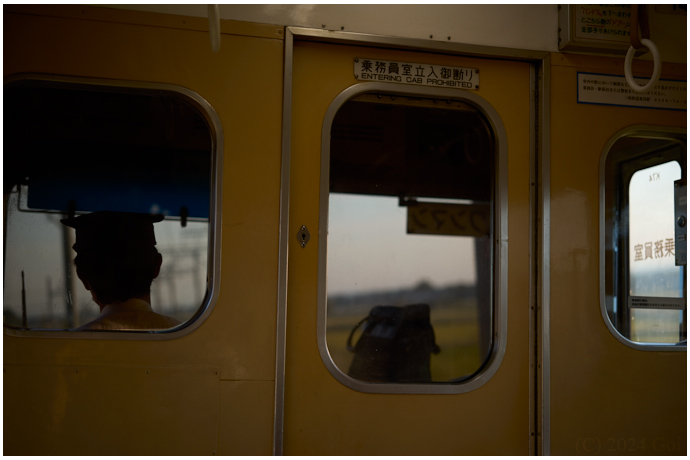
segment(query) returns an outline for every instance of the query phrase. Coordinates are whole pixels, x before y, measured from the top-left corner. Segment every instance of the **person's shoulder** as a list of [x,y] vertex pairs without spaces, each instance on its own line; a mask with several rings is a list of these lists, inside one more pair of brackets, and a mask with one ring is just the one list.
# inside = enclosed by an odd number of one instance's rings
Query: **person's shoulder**
[[118,324],[114,322],[107,316],[103,317],[100,317],[73,330],[76,331],[83,331],[106,330],[110,330],[119,329]]
[[181,322],[174,318],[153,312],[152,313],[152,314],[157,316],[159,321],[166,329],[178,326],[182,323]]
[[170,329],[180,325],[182,323],[174,318],[159,314],[152,311],[141,311],[137,312],[129,311],[123,311],[100,317],[74,330],[77,331],[112,330],[128,331],[126,330],[161,330]]

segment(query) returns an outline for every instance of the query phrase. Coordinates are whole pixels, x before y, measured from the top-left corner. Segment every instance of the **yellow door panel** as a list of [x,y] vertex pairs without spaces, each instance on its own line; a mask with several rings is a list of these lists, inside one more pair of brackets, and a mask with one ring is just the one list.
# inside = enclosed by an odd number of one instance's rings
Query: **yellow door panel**
[[[526,63],[447,56],[368,48],[297,42],[294,49],[290,204],[290,233],[284,438],[284,453],[306,455],[379,455],[528,454],[531,435],[529,428],[529,296],[529,137],[530,67]],[[319,182],[321,163],[321,131],[327,109],[336,96],[357,82],[353,74],[353,60],[361,57],[481,69],[481,85],[476,94],[490,103],[500,116],[505,126],[508,146],[508,292],[507,349],[497,373],[481,387],[464,394],[373,394],[356,391],[343,385],[332,376],[322,361],[317,344],[317,276],[319,239],[325,237],[324,229],[319,228]],[[297,244],[297,233],[303,224],[310,230],[311,238],[304,248]]]

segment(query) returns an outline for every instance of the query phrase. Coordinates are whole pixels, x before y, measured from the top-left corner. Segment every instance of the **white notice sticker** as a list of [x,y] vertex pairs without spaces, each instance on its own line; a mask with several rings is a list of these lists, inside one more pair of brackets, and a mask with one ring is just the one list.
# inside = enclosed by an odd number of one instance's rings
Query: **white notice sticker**
[[628,296],[628,308],[660,309],[683,310],[686,306],[686,302],[684,298],[661,297]]
[[479,69],[471,68],[466,68],[403,62],[399,61],[388,61],[366,58],[355,58],[354,63],[354,72],[356,79],[362,81],[385,82],[422,85],[427,86],[472,90],[479,90]]
[[574,31],[576,39],[585,40],[589,40],[601,42],[616,42],[629,44],[630,40],[630,27],[631,5],[622,4],[618,5],[614,4],[598,5],[580,4],[575,7],[575,16]]
[[[687,110],[687,80],[664,80],[660,79],[652,89],[645,93],[637,93],[630,88],[624,76],[584,73],[578,72],[577,103],[661,109],[678,110]],[[638,84],[645,85],[648,79],[635,79]]]

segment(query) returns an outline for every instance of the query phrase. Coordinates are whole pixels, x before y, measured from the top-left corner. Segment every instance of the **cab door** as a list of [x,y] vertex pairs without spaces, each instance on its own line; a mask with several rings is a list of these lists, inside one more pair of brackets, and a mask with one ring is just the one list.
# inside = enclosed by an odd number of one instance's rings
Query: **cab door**
[[[289,237],[284,433],[284,453],[291,455],[430,455],[529,454],[534,433],[531,429],[529,306],[530,188],[530,67],[529,63],[309,42],[295,42],[292,81]],[[331,159],[328,139],[334,139],[337,120],[335,101],[349,99],[388,97],[391,107],[402,99],[428,110],[427,105],[467,106],[485,118],[496,143],[505,150],[502,159],[495,155],[493,193],[486,204],[493,214],[484,213],[492,227],[486,258],[480,254],[477,242],[469,256],[477,272],[488,273],[489,299],[479,299],[478,314],[488,326],[471,331],[455,329],[448,340],[464,341],[471,335],[479,336],[476,347],[487,347],[486,359],[454,380],[451,375],[436,378],[434,364],[449,348],[442,344],[439,354],[431,354],[431,382],[418,383],[401,380],[382,382],[352,377],[353,352],[344,349],[347,342],[355,350],[367,332],[367,324],[352,319],[334,339],[330,334],[336,305],[328,290],[334,278],[362,270],[379,256],[372,252],[371,259],[346,267],[335,257],[334,180],[331,175],[330,189],[323,184],[329,173],[322,163]],[[479,88],[457,89],[443,95],[424,93],[426,86],[385,81],[385,90],[360,91],[354,70],[357,59],[369,59],[374,63],[396,63],[428,66],[479,70]],[[441,310],[431,305],[431,321],[437,343],[446,340],[437,320]],[[389,196],[400,213],[411,212],[405,205],[415,193],[395,197]],[[478,200],[449,200],[453,210],[482,205]],[[362,137],[376,137],[360,119],[356,128]],[[418,293],[436,285],[434,280],[409,286]],[[386,187],[386,177],[378,184],[373,173],[369,177],[373,187]],[[377,313],[367,309],[356,319],[373,318]],[[429,213],[443,211],[439,203],[430,203]],[[375,296],[376,288],[358,290],[351,290]],[[376,233],[375,224],[363,227],[362,232]],[[418,129],[414,126],[406,126],[401,135]],[[369,117],[374,124],[378,117],[363,113],[362,119]],[[368,307],[382,306],[372,297]],[[488,155],[494,155],[499,147],[493,144]],[[427,134],[433,142],[433,122]],[[330,193],[330,217],[323,214],[327,209]],[[405,234],[404,219],[397,230]],[[361,104],[377,102],[357,99]]]

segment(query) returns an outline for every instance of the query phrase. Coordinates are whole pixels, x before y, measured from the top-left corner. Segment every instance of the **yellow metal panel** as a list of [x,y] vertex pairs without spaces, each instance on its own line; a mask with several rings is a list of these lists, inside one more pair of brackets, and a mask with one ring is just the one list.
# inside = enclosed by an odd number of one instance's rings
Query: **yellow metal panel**
[[271,455],[273,448],[273,416],[275,387],[273,381],[222,381],[221,386],[221,407],[218,448],[218,455]]
[[[166,364],[184,362],[221,366],[224,378],[271,380],[274,376],[274,344],[277,271],[282,78],[282,41],[229,35],[219,53],[212,53],[206,34],[180,30],[24,15],[5,14],[5,32],[15,46],[5,46],[4,73],[34,72],[176,84],[196,91],[214,107],[222,122],[225,139],[223,182],[222,257],[220,297],[209,319],[196,332],[180,340],[154,344],[143,342],[130,343],[57,340],[53,343],[42,340],[5,338],[5,358],[11,362],[39,359],[43,362],[57,358],[91,363],[106,362],[128,364],[136,360]],[[53,352],[46,355],[46,346]]]
[[506,127],[508,143],[509,250],[508,333],[506,354],[498,371],[485,385],[469,393],[456,395],[400,395],[359,393],[342,385],[328,372],[319,355],[316,338],[317,310],[317,255],[319,232],[311,230],[311,240],[304,250],[291,242],[288,298],[285,427],[284,453],[304,455],[378,455],[529,454],[529,418],[528,273],[529,222],[529,114],[530,84],[528,64],[346,46],[298,43],[295,48],[291,165],[290,239],[303,224],[312,229],[318,229],[319,183],[322,122],[327,108],[336,95],[356,82],[353,75],[353,58],[358,57],[480,68],[482,77],[481,89],[477,92],[498,111]]
[[[551,173],[551,452],[558,455],[585,454],[671,454],[682,455],[686,453],[687,405],[687,356],[685,352],[660,352],[638,351],[628,347],[613,337],[602,319],[599,302],[599,161],[605,143],[618,131],[630,125],[640,124],[686,127],[686,112],[577,104],[576,71],[622,74],[623,60],[555,55],[552,60]],[[685,78],[684,68],[664,65],[666,72],[661,78]],[[641,66],[642,75],[650,67]]]
[[4,406],[3,455],[209,455],[216,452],[218,432],[219,371],[211,368],[181,368],[135,367],[5,365],[3,378]]
[[[203,366],[218,369],[223,379],[273,381],[275,372],[275,338],[282,110],[282,40],[224,34],[220,51],[213,54],[207,32],[159,26],[160,17],[151,25],[90,20],[4,12],[4,74],[30,72],[165,83],[183,86],[200,94],[215,108],[224,129],[222,220],[221,275],[220,295],[210,317],[195,332],[173,341],[148,341],[88,340],[15,337],[4,335],[4,365],[20,364],[43,370],[37,379],[56,385],[67,375],[61,366],[111,366],[112,372],[118,368]],[[129,428],[113,422],[108,411],[92,412],[82,420],[51,419],[52,424],[34,423],[30,439],[12,420],[21,416],[28,423],[61,400],[54,391],[39,399],[24,384],[5,384],[5,443],[17,437],[18,454],[27,445],[42,453],[67,452],[54,447],[57,432],[62,446],[95,446],[77,426],[87,429],[106,424],[113,439],[122,438]],[[226,425],[233,422],[232,400],[225,398],[219,408],[217,392],[204,395],[205,388],[186,378],[173,388],[180,393],[178,399],[168,399],[170,410],[151,407],[145,398],[130,397],[122,409],[145,421],[164,413],[170,418],[169,423],[183,423],[186,431],[178,434],[173,446],[188,442],[197,453],[212,454],[207,435],[208,423],[213,423],[213,440],[217,435],[217,414],[220,409]],[[196,415],[208,417],[208,422],[197,424],[185,421],[186,401],[195,401],[197,391],[203,394],[197,398],[215,398],[213,414],[199,405]],[[166,453],[165,432],[152,425],[147,428],[156,432],[136,446],[150,453]],[[261,403],[256,408],[256,429],[263,433],[272,429],[272,404],[265,403],[263,393]],[[119,391],[118,381],[99,380],[99,393]],[[88,401],[89,393],[69,392],[77,406]],[[16,394],[16,404],[7,397]]]

